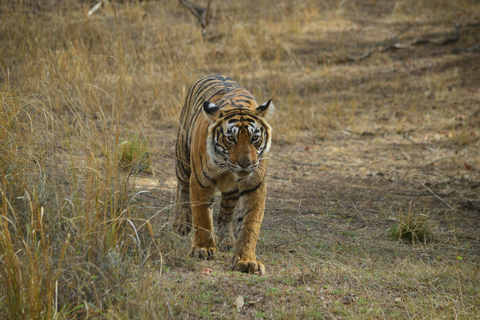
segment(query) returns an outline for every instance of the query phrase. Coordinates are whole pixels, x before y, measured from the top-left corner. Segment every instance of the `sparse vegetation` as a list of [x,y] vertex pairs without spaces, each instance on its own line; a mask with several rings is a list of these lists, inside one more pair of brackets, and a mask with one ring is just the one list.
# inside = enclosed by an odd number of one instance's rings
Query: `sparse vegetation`
[[412,243],[418,242],[422,243],[434,240],[434,233],[436,228],[435,223],[430,217],[428,212],[423,212],[413,211],[412,207],[412,203],[409,204],[408,210],[406,214],[399,217],[398,222],[393,225],[390,230],[390,235],[395,239],[403,240],[408,241]]
[[[214,319],[431,318],[478,319],[480,239],[478,190],[480,178],[480,142],[479,39],[480,5],[477,1],[379,1],[211,1],[211,19],[205,33],[188,10],[176,1],[106,1],[90,15],[94,1],[4,1],[0,3],[0,319]],[[269,170],[267,208],[257,250],[268,269],[265,277],[250,276],[230,271],[231,253],[219,253],[215,261],[200,261],[186,257],[191,238],[181,239],[167,228],[176,186],[173,156],[177,121],[187,87],[200,76],[213,73],[226,73],[251,91],[261,102],[273,97],[277,112],[271,123],[275,133]],[[396,215],[393,229],[388,218]]]
[[138,135],[133,135],[129,139],[122,142],[119,147],[119,151],[120,153],[118,157],[119,165],[126,169],[136,174],[144,172],[148,172],[151,173],[151,165],[150,152],[146,150],[148,150],[148,144],[146,140],[142,140]]

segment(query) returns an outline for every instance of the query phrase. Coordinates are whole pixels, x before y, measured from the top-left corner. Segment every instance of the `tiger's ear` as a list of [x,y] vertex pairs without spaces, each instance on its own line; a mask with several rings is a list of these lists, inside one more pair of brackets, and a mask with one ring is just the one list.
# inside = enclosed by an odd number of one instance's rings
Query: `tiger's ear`
[[220,109],[216,104],[206,101],[205,101],[203,105],[203,111],[206,117],[210,120],[214,120],[218,118],[220,113]]
[[256,113],[261,117],[266,118],[270,118],[273,114],[275,108],[273,103],[271,99],[266,102],[258,107],[257,106]]

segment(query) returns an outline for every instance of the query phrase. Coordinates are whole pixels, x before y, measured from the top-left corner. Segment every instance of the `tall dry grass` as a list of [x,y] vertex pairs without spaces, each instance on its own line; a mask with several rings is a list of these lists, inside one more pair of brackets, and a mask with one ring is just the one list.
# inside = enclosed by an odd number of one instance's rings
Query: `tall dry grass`
[[[131,69],[124,60],[130,58],[125,52],[125,29],[118,21],[112,8],[106,22],[86,18],[79,2],[71,6],[53,5],[47,10],[36,11],[36,5],[8,4],[3,5],[7,19],[6,25],[2,30],[2,78],[0,109],[1,119],[1,184],[0,271],[2,278],[0,285],[0,319],[47,319],[71,317],[85,317],[104,314],[109,307],[111,294],[122,291],[121,283],[127,279],[131,268],[158,259],[158,250],[154,241],[152,227],[148,220],[137,218],[134,201],[133,176],[124,174],[119,168],[121,136],[124,131],[122,110],[131,87]],[[104,39],[116,34],[116,38],[107,43]]]
[[[21,98],[6,86],[2,94],[1,168],[2,181],[1,192],[1,238],[0,291],[3,297],[0,317],[7,319],[61,318],[75,314],[75,309],[90,315],[101,312],[105,307],[105,293],[116,288],[123,279],[131,261],[144,261],[158,255],[148,256],[148,248],[156,245],[151,239],[152,229],[148,220],[136,218],[132,213],[136,209],[132,202],[135,196],[131,182],[132,176],[122,174],[118,167],[118,156],[120,148],[109,128],[99,130],[93,126],[91,118],[83,119],[79,114],[72,124],[55,119],[54,110],[49,110],[36,98]],[[106,149],[100,158],[94,154],[99,143]],[[89,106],[84,104],[88,99],[82,97],[76,103],[85,110]]]

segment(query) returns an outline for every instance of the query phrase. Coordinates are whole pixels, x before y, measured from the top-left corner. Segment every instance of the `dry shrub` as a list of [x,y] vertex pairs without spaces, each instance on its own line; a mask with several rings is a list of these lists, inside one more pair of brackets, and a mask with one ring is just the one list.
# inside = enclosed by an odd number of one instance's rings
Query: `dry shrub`
[[390,236],[395,239],[401,240],[413,243],[418,242],[423,243],[434,240],[435,231],[437,227],[435,221],[431,217],[429,212],[419,212],[412,209],[412,203],[410,203],[407,212],[404,216],[400,216],[397,223],[390,228]]
[[124,169],[136,174],[144,172],[152,172],[151,165],[151,161],[150,156],[151,152],[148,151],[148,142],[137,134],[131,136],[126,140],[121,143],[119,147],[119,154],[118,158],[119,164]]
[[[136,218],[135,193],[130,178],[120,170],[118,157],[123,155],[118,143],[122,108],[112,104],[110,109],[113,121],[107,120],[101,103],[104,90],[91,90],[83,83],[81,68],[74,70],[61,67],[59,74],[75,77],[64,82],[42,82],[44,75],[28,74],[32,77],[25,82],[24,90],[37,81],[38,94],[29,96],[12,90],[13,85],[18,85],[19,80],[10,78],[0,87],[0,268],[0,319],[54,319],[97,315],[110,307],[113,295],[120,294],[125,289],[119,284],[136,275],[130,271],[134,267],[138,270],[158,257],[152,230],[149,220]],[[120,104],[123,98],[115,88],[109,87],[114,93],[107,94]],[[143,150],[144,143],[139,140],[135,145]],[[46,40],[45,35],[37,34],[41,42]],[[98,157],[95,151],[100,146],[102,151]],[[116,80],[121,83],[125,79],[120,76]],[[33,58],[38,52],[30,52]]]

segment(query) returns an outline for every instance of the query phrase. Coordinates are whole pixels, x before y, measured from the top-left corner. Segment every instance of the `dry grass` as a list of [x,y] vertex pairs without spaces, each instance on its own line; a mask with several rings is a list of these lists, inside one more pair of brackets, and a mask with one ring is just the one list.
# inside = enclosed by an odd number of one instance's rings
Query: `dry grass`
[[395,239],[408,241],[412,243],[418,242],[425,243],[433,240],[436,227],[435,222],[433,221],[429,212],[420,212],[412,210],[412,204],[411,202],[405,215],[400,215],[396,224],[391,227],[390,234]]
[[148,150],[148,145],[147,141],[143,139],[138,135],[133,135],[128,138],[119,145],[119,151],[118,160],[120,166],[134,174],[138,174],[144,172],[152,172],[151,168],[151,164],[150,153]]
[[[480,180],[480,124],[479,57],[479,36],[480,5],[475,1],[409,1],[266,1],[214,2],[213,20],[204,36],[191,14],[176,1],[107,2],[89,17],[92,1],[31,1],[2,1],[0,7],[0,319],[58,319],[73,318],[144,319],[253,318],[258,319],[389,318],[478,318],[480,246],[478,216],[478,184]],[[185,257],[190,243],[166,229],[175,187],[172,154],[178,115],[187,87],[200,75],[226,73],[251,91],[262,102],[273,97],[277,111],[271,126],[275,128],[266,216],[257,252],[266,263],[268,275],[262,278],[229,271],[230,253],[221,253],[216,261],[199,261]],[[389,218],[406,207],[413,202],[403,223],[411,230],[426,222],[413,216],[424,209],[435,226],[435,242],[396,242],[389,238]],[[398,50],[384,50],[390,43],[407,43],[417,39],[431,39],[425,43]],[[438,46],[438,39],[455,31],[455,23],[461,24],[458,41]],[[239,295],[244,297],[244,306],[233,306]]]

